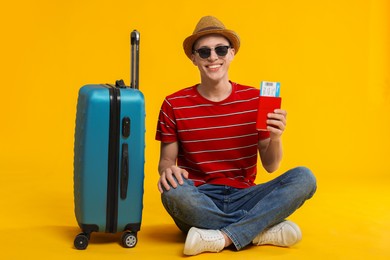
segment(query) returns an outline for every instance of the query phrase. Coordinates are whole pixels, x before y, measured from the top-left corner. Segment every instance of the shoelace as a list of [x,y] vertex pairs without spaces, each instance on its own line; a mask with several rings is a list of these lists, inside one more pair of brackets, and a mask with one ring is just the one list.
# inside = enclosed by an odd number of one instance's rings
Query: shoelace
[[205,233],[201,234],[200,235],[202,239],[202,247],[206,250],[214,251],[218,251],[220,250],[219,245],[220,242],[222,242],[223,238],[217,234],[209,235],[211,234],[203,234]]
[[261,235],[258,243],[260,244],[263,243],[280,243],[282,239],[281,232],[282,227],[273,227],[263,232],[262,235]]

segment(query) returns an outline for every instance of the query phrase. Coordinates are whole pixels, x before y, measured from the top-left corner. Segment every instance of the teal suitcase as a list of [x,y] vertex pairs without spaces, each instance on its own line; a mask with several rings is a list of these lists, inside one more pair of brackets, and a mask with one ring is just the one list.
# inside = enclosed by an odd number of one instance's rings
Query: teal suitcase
[[74,151],[74,198],[76,219],[82,232],[75,237],[74,244],[76,249],[87,249],[92,232],[99,232],[112,233],[123,232],[121,244],[126,248],[134,247],[137,242],[137,234],[141,226],[143,203],[144,174],[145,126],[145,106],[144,97],[138,88],[139,48],[139,34],[136,30],[131,33],[132,56],[131,74],[132,82],[127,88],[122,81],[117,81],[115,85],[103,84],[85,85],[79,91],[77,106]]

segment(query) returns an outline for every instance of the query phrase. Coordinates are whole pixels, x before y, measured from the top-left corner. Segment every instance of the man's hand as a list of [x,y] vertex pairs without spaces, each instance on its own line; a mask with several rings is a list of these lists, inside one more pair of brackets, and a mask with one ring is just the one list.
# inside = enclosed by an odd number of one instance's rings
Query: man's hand
[[185,182],[183,182],[183,177],[188,180],[188,172],[185,170],[175,165],[174,165],[167,168],[160,173],[160,177],[158,181],[158,188],[161,194],[162,192],[163,194],[163,186],[166,190],[170,190],[170,185],[174,188],[175,188],[179,185],[181,185]]
[[268,113],[267,125],[267,129],[270,134],[270,138],[265,139],[259,141],[259,148],[260,156],[264,169],[269,173],[273,172],[278,169],[280,163],[282,159],[283,152],[282,143],[281,137],[286,127],[286,118],[287,112],[281,109],[277,109],[272,113]]
[[271,140],[279,140],[284,131],[286,127],[287,119],[286,120],[287,115],[287,111],[280,109],[276,109],[275,108],[274,113],[269,113],[268,116],[267,125],[267,129],[270,133],[270,136]]

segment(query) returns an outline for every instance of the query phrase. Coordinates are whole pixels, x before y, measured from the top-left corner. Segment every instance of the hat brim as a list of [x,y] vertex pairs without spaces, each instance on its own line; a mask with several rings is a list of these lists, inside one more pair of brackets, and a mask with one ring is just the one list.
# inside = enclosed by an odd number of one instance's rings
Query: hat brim
[[200,38],[207,35],[216,34],[221,35],[228,39],[232,46],[235,50],[235,53],[237,53],[240,47],[240,40],[238,35],[233,31],[225,29],[213,29],[215,30],[210,30],[199,32],[188,37],[184,40],[183,45],[184,51],[186,55],[190,60],[193,53],[193,46],[196,41]]

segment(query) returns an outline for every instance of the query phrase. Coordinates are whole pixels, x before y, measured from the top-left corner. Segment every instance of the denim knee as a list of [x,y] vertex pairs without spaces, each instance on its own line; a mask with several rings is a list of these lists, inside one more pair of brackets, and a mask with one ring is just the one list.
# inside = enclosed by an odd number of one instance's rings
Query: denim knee
[[308,194],[308,198],[312,197],[314,194],[317,188],[317,182],[315,177],[311,170],[309,168],[302,166],[293,169],[296,174],[296,176],[301,184],[302,187],[306,190]]
[[180,185],[179,185],[175,188],[174,189],[171,185],[169,191],[164,188],[164,192],[161,195],[161,199],[163,204],[166,208],[168,211],[169,205],[180,203],[180,201],[184,199],[184,195],[188,193],[189,189],[193,189],[194,187],[193,181],[187,179],[183,179],[184,184]]

